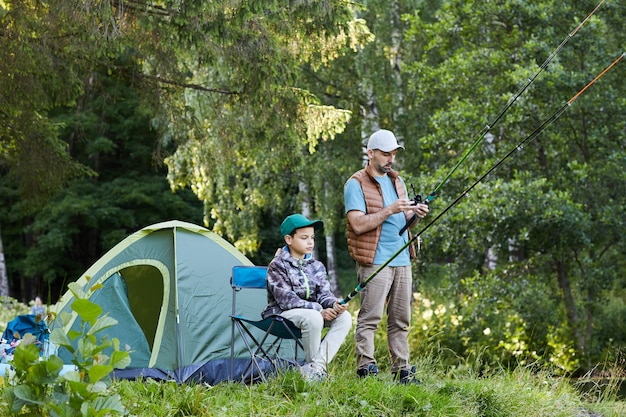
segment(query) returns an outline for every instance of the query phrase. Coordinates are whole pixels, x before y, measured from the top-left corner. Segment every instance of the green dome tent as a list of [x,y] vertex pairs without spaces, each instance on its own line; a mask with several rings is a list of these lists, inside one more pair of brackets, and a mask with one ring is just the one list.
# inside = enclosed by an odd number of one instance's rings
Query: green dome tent
[[[108,339],[118,338],[122,347],[129,345],[131,362],[128,368],[113,372],[116,378],[136,379],[140,377],[174,381],[181,383],[191,381],[215,384],[230,378],[231,340],[231,310],[232,290],[230,283],[232,266],[253,264],[227,241],[205,228],[193,224],[177,221],[170,221],[146,227],[129,236],[114,247],[86,271],[77,282],[86,294],[94,284],[103,286],[90,294],[90,300],[100,305],[104,312],[117,320],[118,324],[107,330]],[[49,326],[53,329],[62,326],[60,316],[63,311],[72,314],[73,318],[64,328],[65,332],[80,330],[80,319],[70,308],[74,298],[69,290],[52,309],[58,318]],[[234,337],[234,378],[240,381],[249,359],[244,342],[238,337]],[[251,293],[246,299],[246,294],[238,294],[238,301],[249,317],[259,317],[266,302],[265,298]],[[57,354],[67,363],[72,363],[68,350],[61,348]]]

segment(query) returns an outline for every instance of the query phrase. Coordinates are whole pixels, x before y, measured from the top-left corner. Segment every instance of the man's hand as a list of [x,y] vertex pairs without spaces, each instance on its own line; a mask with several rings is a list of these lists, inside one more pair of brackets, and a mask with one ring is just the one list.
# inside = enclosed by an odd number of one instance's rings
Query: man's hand
[[407,217],[413,214],[413,211],[416,207],[413,201],[406,198],[402,198],[396,200],[391,204],[376,212],[367,214],[357,210],[352,210],[347,213],[347,218],[354,232],[359,235],[375,229],[379,226],[391,215],[404,212]]
[[413,201],[406,198],[399,198],[387,207],[391,212],[390,214],[394,214],[414,210],[416,206],[415,206]]
[[426,204],[420,203],[411,207],[412,210],[419,218],[423,218],[427,215],[429,211],[429,206]]

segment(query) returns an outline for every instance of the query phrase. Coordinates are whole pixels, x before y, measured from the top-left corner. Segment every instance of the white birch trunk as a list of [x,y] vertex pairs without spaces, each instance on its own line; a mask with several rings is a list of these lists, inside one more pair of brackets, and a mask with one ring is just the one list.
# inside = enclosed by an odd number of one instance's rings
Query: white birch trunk
[[[311,213],[311,208],[309,203],[309,199],[307,198],[308,194],[308,188],[306,184],[300,181],[299,186],[300,193],[305,196],[302,201],[301,206],[301,214],[310,219],[312,218]],[[315,245],[312,253],[313,258],[319,259],[319,254],[317,245]]]
[[498,256],[492,245],[487,251],[484,264],[486,269],[491,270],[495,270],[497,266],[498,260]]
[[0,229],[0,296],[9,296],[9,286],[5,258],[3,250],[2,235]]
[[327,253],[327,266],[328,278],[331,286],[331,290],[334,294],[339,296],[341,291],[338,280],[337,263],[335,253],[335,241],[333,233],[327,233],[325,237]]

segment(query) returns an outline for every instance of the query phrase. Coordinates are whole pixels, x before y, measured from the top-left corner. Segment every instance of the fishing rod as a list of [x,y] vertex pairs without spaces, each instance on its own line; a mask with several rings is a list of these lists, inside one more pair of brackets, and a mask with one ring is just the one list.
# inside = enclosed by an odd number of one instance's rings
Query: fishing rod
[[588,83],[548,118],[543,122],[529,135],[512,149],[470,186],[466,189],[450,204],[414,236],[410,239],[384,263],[377,268],[364,282],[359,284],[349,295],[341,300],[339,304],[346,304],[365,288],[368,283],[394,259],[411,244],[417,239],[437,221],[471,191],[477,185],[512,156],[517,152],[522,150],[523,146],[536,138],[541,134],[543,130],[559,118],[572,104],[576,100],[590,87],[594,84],[605,74],[626,56],[626,52],[624,52],[600,73]]
[[[476,149],[488,132],[499,122],[518,99],[547,67],[554,58],[567,43],[572,38],[600,7],[606,0],[601,0],[600,2],[576,28],[570,33],[565,38],[543,63],[535,74],[531,77],[525,83],[499,112],[491,123],[489,123],[478,133],[477,137],[471,146],[425,200],[423,202],[421,195],[415,193],[413,200],[415,204],[423,203],[428,204],[433,200],[438,192],[470,154]],[[403,235],[406,230],[418,219],[415,213],[406,223],[399,232],[399,235]]]

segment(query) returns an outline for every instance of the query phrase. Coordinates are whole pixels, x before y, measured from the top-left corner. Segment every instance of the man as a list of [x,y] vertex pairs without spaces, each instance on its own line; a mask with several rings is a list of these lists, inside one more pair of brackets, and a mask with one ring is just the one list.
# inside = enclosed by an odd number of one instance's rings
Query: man
[[[356,262],[358,279],[361,284],[383,264],[393,257],[410,239],[408,231],[400,235],[400,231],[415,213],[420,220],[429,212],[427,204],[416,204],[408,198],[406,186],[396,170],[392,169],[398,150],[403,148],[390,130],[378,130],[368,139],[367,152],[369,160],[365,168],[353,174],[344,187],[344,200],[347,217],[348,245],[351,256]],[[378,369],[374,353],[374,336],[387,306],[387,325],[388,347],[391,359],[391,370],[396,381],[406,384],[418,382],[414,377],[415,369],[409,363],[408,333],[411,315],[412,282],[411,259],[415,254],[414,245],[408,245],[397,256],[370,281],[360,294],[361,302],[355,333],[357,360],[357,376],[362,377],[378,374]]]
[[[302,340],[305,356],[305,364],[299,369],[306,381],[320,381],[327,377],[327,365],[335,356],[352,326],[352,318],[345,305],[341,305],[338,298],[331,292],[326,269],[322,262],[312,257],[315,239],[315,231],[323,228],[323,222],[319,220],[310,220],[301,214],[293,214],[285,218],[279,230],[285,241],[286,245],[269,264],[267,276],[268,296],[269,303],[262,314],[264,318],[274,314],[279,314],[293,322],[302,332]],[[323,327],[329,327],[328,333],[322,338]]]

